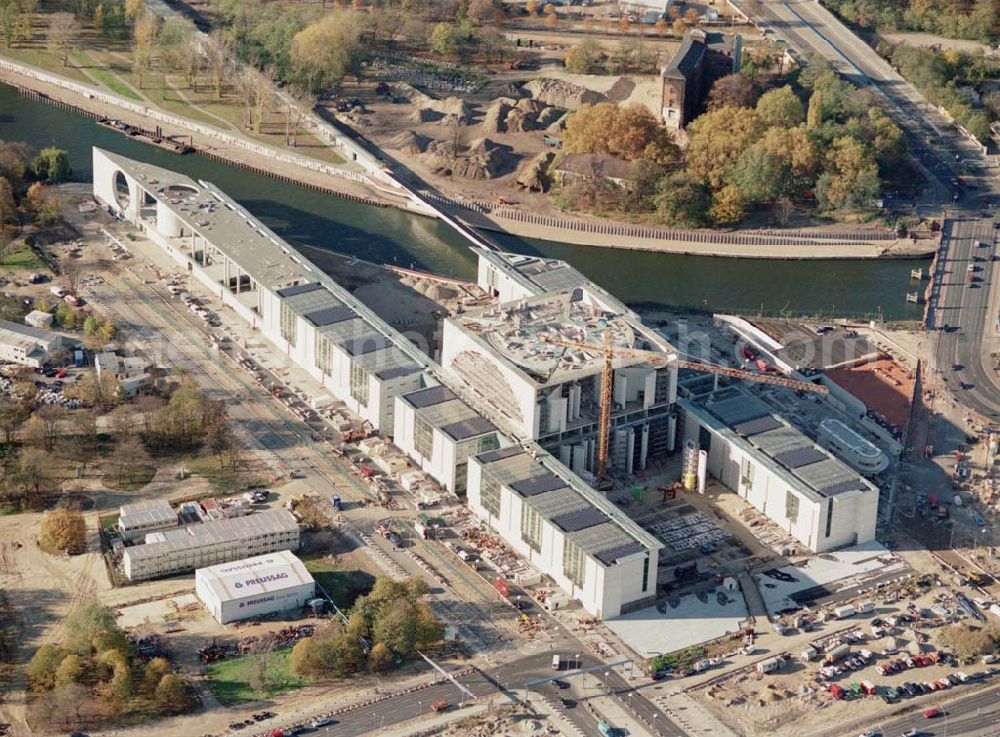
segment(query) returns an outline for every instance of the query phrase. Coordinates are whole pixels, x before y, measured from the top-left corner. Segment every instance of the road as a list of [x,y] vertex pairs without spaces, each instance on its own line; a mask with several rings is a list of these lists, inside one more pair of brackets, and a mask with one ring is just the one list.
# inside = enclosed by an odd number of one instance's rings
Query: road
[[923,737],[997,737],[1000,733],[1000,688],[991,688],[957,700],[941,708],[945,715],[932,720],[924,719],[921,712],[882,724],[879,728],[884,737],[896,737],[911,728],[918,729]]
[[957,167],[964,174],[978,175],[984,173],[986,163],[978,148],[963,136],[932,106],[927,103],[915,87],[904,79],[869,46],[815,0],[763,1],[735,0],[735,4],[747,15],[755,18],[759,27],[804,55],[815,55],[827,60],[839,74],[861,86],[872,86],[883,95],[889,112],[908,136],[910,150],[925,169],[934,176],[938,197],[950,200],[953,189],[951,180]]
[[936,354],[937,369],[955,397],[962,404],[992,420],[1000,420],[1000,383],[990,355],[996,333],[994,305],[997,292],[996,273],[998,264],[989,259],[998,252],[997,231],[991,218],[954,218],[946,222],[934,282],[928,328],[940,330]]

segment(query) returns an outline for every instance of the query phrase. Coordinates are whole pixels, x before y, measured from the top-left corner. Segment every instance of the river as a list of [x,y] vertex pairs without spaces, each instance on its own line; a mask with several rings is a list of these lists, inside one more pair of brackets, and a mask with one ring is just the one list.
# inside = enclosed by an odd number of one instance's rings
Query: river
[[[179,156],[123,136],[77,114],[21,97],[13,88],[0,84],[0,139],[27,142],[38,148],[53,145],[69,150],[74,180],[90,182],[92,145],[214,182],[294,246],[334,251],[377,262],[410,266],[450,276],[475,279],[475,262],[462,237],[440,222],[394,209],[369,206],[253,174],[198,155]],[[905,301],[905,292],[916,287],[909,280],[910,269],[929,265],[929,261],[785,261],[718,258],[649,253],[572,245],[490,233],[491,237],[509,250],[564,259],[627,303],[758,314],[870,316],[880,313],[889,320],[919,319],[922,309]]]

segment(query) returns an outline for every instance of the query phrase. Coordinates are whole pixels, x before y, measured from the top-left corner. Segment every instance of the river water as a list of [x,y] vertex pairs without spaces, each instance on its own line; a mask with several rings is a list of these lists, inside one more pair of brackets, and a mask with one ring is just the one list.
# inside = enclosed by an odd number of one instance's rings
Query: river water
[[[21,97],[13,88],[0,84],[0,139],[27,142],[38,148],[52,144],[69,151],[75,180],[90,182],[92,145],[213,182],[293,245],[334,251],[377,262],[410,266],[460,278],[475,279],[475,260],[466,248],[466,241],[440,222],[391,208],[376,208],[256,175],[198,155],[180,156],[127,138],[80,115]],[[784,261],[717,258],[659,254],[581,246],[488,233],[508,250],[564,259],[629,304],[657,305],[756,314],[871,316],[881,313],[886,319],[919,319],[922,309],[905,303],[905,292],[916,288],[909,278],[910,269],[929,265],[929,261]]]

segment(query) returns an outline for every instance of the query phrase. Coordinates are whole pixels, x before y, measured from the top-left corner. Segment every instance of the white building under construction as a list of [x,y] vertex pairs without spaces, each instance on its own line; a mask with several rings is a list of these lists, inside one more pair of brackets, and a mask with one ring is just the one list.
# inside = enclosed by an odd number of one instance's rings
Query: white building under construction
[[[614,350],[640,349],[672,356],[673,350],[667,341],[643,324],[631,310],[563,262],[480,250],[479,284],[506,301],[447,319],[444,324],[441,361],[444,369],[481,402],[513,428],[516,436],[535,440],[577,473],[592,474],[596,468],[595,458],[604,357],[601,348],[608,330]],[[608,466],[614,474],[631,475],[645,469],[650,458],[662,456],[675,448],[675,409],[677,368],[664,365],[654,366],[644,359],[624,357],[613,360],[611,433]],[[596,347],[591,350],[552,344],[553,338]]]
[[351,294],[299,254],[243,208],[208,182],[197,182],[181,174],[93,148],[94,196],[132,223],[226,304],[353,411],[380,431],[392,433],[393,396],[422,387],[422,369],[430,360]]
[[707,471],[813,552],[823,552],[874,540],[880,490],[860,474],[771,411],[767,404],[740,387],[732,386],[680,400],[682,437],[707,453]]

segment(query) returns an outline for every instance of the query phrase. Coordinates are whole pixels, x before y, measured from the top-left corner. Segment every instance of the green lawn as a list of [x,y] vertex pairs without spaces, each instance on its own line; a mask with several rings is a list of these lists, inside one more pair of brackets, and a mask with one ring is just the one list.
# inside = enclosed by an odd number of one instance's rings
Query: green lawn
[[89,73],[102,84],[113,92],[121,96],[137,101],[141,101],[144,99],[137,94],[112,71],[108,69],[98,68],[89,69]]
[[325,557],[302,557],[306,567],[317,582],[333,600],[337,607],[345,611],[350,608],[358,597],[368,593],[372,588],[375,581],[374,577],[364,571],[339,569],[335,562]]
[[291,649],[285,649],[271,654],[268,670],[268,688],[262,693],[255,692],[249,682],[256,666],[255,658],[251,656],[238,657],[216,662],[207,666],[208,684],[215,698],[224,706],[232,706],[272,697],[307,685],[308,681],[293,674],[291,670]]
[[45,270],[46,266],[41,260],[33,249],[22,241],[14,245],[4,254],[0,268],[21,269],[32,271]]
[[0,54],[14,60],[32,65],[62,76],[87,84],[92,84],[92,80],[81,69],[76,66],[73,54],[70,55],[69,64],[64,64],[60,58],[43,48],[3,48],[0,44]]

